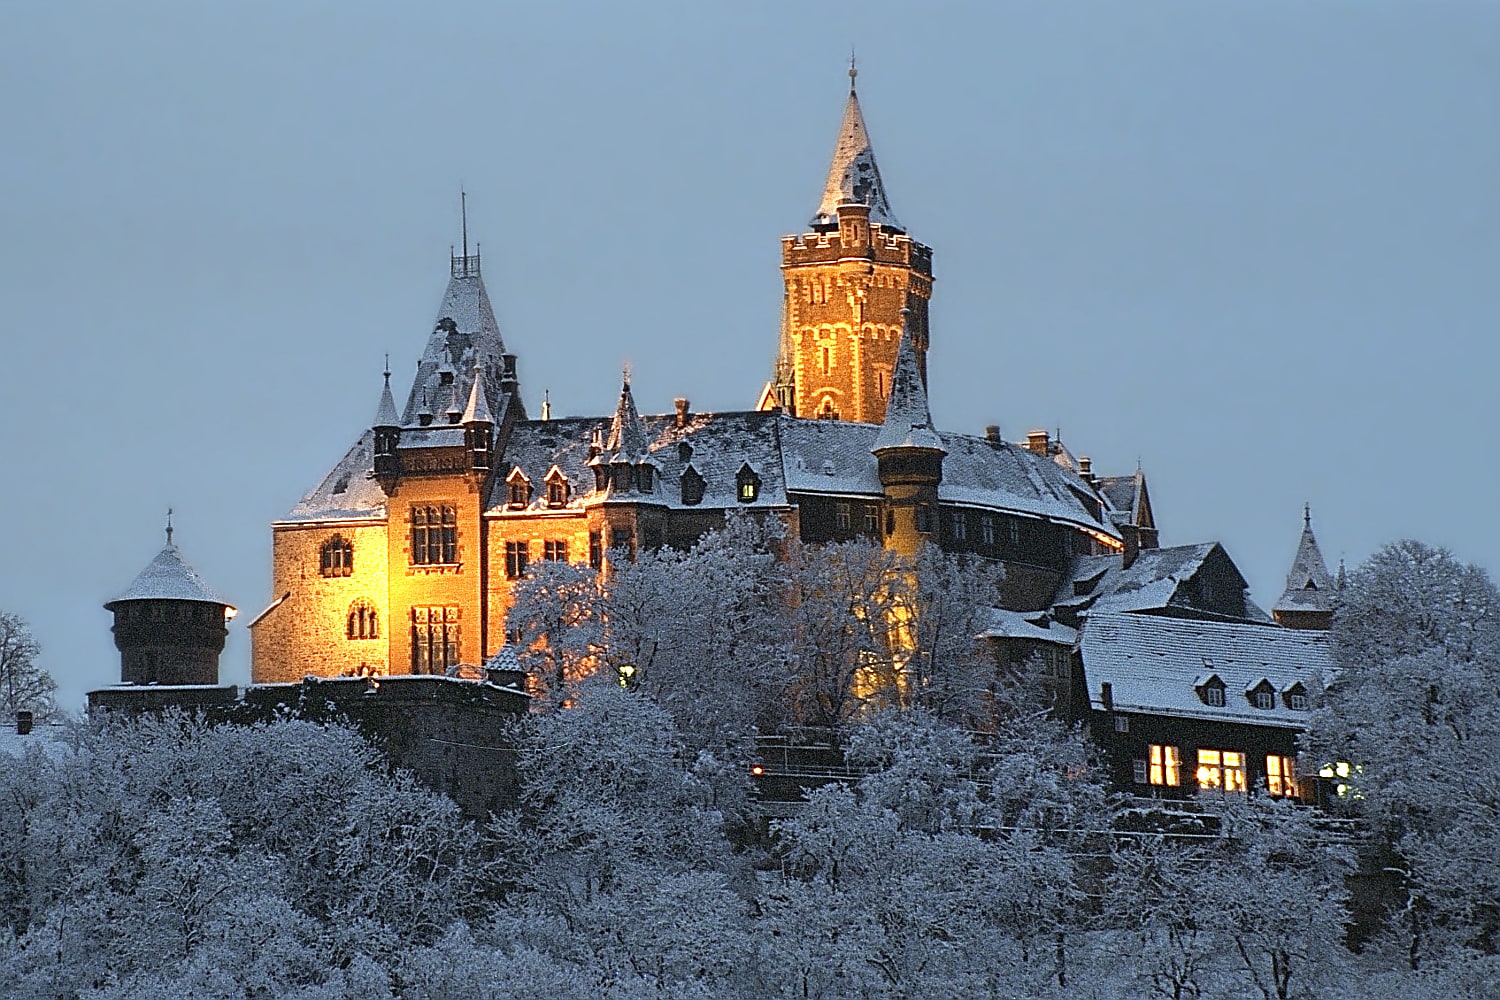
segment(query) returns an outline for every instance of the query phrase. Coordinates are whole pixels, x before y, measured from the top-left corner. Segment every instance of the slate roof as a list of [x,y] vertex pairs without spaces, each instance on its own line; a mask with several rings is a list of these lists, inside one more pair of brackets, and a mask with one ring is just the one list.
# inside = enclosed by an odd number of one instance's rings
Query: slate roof
[[483,366],[487,402],[492,413],[502,420],[509,397],[499,389],[504,373],[505,346],[475,257],[454,258],[452,274],[438,312],[438,318],[419,361],[401,422],[403,426],[417,425],[420,412],[443,413],[457,401],[456,410],[461,411],[471,388],[475,365]]
[[460,418],[460,424],[481,423],[494,423],[494,419],[489,408],[482,366],[476,365],[473,371],[473,380],[467,404]]
[[381,397],[372,427],[399,427],[400,423],[390,386],[390,373],[386,372],[384,376],[384,384]]
[[1301,611],[1332,612],[1336,585],[1328,570],[1310,525],[1310,511],[1304,511],[1304,526],[1283,593],[1272,607],[1274,612],[1296,612]]
[[[1190,620],[1131,614],[1091,614],[1080,645],[1090,706],[1104,710],[1102,685],[1109,682],[1114,710],[1301,729],[1307,725],[1308,713],[1287,708],[1285,692],[1299,681],[1311,692],[1333,671],[1326,633],[1228,622]],[[1203,701],[1194,685],[1214,674],[1225,683],[1225,706],[1212,708]],[[1277,692],[1273,709],[1256,709],[1246,694],[1264,677]]]
[[[787,505],[787,494],[778,448],[780,415],[770,412],[691,413],[685,426],[678,429],[675,414],[637,417],[642,439],[631,447],[658,470],[651,494],[632,492],[622,498],[679,509],[744,507],[754,509]],[[555,464],[571,483],[569,508],[603,500],[604,494],[593,493],[595,477],[590,464],[590,442],[597,436],[601,441],[612,420],[605,417],[570,417],[544,421],[517,422],[502,458],[497,464],[497,476],[486,508],[490,514],[502,514],[509,509],[503,479],[516,466],[534,483],[540,483]],[[738,501],[736,475],[747,462],[762,479],[756,502],[743,504]],[[702,502],[691,507],[682,503],[681,479],[690,464],[706,482]],[[528,510],[546,510],[546,492],[538,489]],[[686,457],[678,446],[685,443],[690,450]],[[866,453],[865,458],[873,467],[874,459]]]
[[1172,605],[1189,606],[1180,593],[1180,587],[1195,576],[1218,545],[1215,541],[1192,545],[1140,550],[1131,566],[1125,568],[1123,558],[1118,555],[1076,557],[1054,600],[1055,607],[1089,612],[1091,621],[1095,614],[1165,610]]
[[1047,612],[1020,612],[996,608],[989,611],[989,622],[985,629],[979,633],[979,638],[1005,638],[1028,639],[1050,643],[1072,648],[1078,640],[1078,630],[1054,621]]
[[169,541],[157,555],[141,572],[125,591],[103,606],[108,610],[114,610],[114,606],[120,603],[139,600],[174,600],[213,604],[231,607],[230,603],[213,590],[183,558],[177,546]]
[[[290,523],[326,520],[359,520],[380,521],[386,517],[386,495],[371,474],[373,459],[373,430],[367,430],[317,487],[307,493],[278,523]],[[458,430],[461,440],[462,428],[439,428]],[[409,431],[402,431],[403,442]]]
[[871,450],[875,454],[888,450],[909,449],[943,452],[942,441],[933,429],[926,391],[908,328],[909,311],[903,308],[903,330],[899,343],[885,415]]
[[882,183],[872,147],[853,83],[853,72],[851,68],[851,87],[824,191],[817,212],[811,221],[812,226],[837,225],[837,206],[852,201],[870,206],[869,219],[889,229],[905,231],[892,212]]

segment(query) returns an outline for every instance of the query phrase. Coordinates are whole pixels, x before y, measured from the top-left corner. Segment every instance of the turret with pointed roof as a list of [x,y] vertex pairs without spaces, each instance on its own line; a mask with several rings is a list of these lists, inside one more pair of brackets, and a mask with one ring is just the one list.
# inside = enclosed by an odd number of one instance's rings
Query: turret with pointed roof
[[[933,429],[925,383],[918,366],[911,336],[904,332],[900,339],[883,424],[870,451],[878,457],[892,450],[945,453],[940,437]],[[903,310],[903,318],[909,318],[910,310]]]
[[103,605],[114,614],[113,635],[121,656],[121,681],[134,684],[213,685],[218,684],[218,659],[227,635],[226,622],[236,611],[187,563],[174,543],[170,511],[166,528],[166,544],[123,593]]
[[[924,381],[918,367],[912,337],[906,332],[900,339],[884,422],[870,450],[877,460],[878,477],[888,502],[889,520],[886,532],[888,546],[906,556],[915,556],[926,542],[937,540],[938,518],[938,488],[943,476],[943,459],[947,452],[932,423]],[[909,310],[903,310],[903,317],[910,318]]]
[[[879,423],[884,417],[903,326],[910,339],[917,367],[925,380],[928,337],[927,304],[932,288],[931,249],[910,238],[894,214],[879,173],[853,81],[856,72],[850,67],[851,86],[824,191],[809,233],[783,237],[784,317],[774,375],[759,398],[758,409],[778,408],[795,416]],[[912,310],[903,323],[902,307]]]
[[1271,608],[1272,613],[1279,624],[1289,628],[1326,630],[1331,626],[1334,608],[1335,583],[1328,570],[1311,527],[1309,506],[1304,506],[1304,526],[1283,593]]

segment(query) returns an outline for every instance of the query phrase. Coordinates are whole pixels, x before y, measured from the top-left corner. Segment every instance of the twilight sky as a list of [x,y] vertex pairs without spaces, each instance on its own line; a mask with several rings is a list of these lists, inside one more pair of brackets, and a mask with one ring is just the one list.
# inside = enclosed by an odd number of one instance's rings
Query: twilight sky
[[0,514],[10,539],[0,571],[0,607],[30,620],[68,708],[119,673],[102,602],[124,588],[160,547],[163,511],[173,505],[183,554],[244,613],[230,629],[225,680],[248,681],[248,621],[270,600],[270,523],[317,482],[373,417],[387,350],[400,399],[437,312],[464,184],[489,288],[531,412],[549,388],[556,415],[610,413],[627,359],[642,410],[664,413],[683,394],[700,410],[752,407],[775,353],[780,309],[779,236],[801,230],[818,203],[844,100],[849,44],[859,49],[861,99],[895,214],[936,253],[929,386],[939,426],[975,433],[994,422],[1014,441],[1030,427],[1056,428],[1104,474],[1146,468],[1164,544],[1222,540],[1265,605],[1279,594],[1308,500],[1326,557],[1356,564],[1384,542],[1412,535],[1500,571],[1494,395],[1500,303],[1500,5],[1485,1],[1216,2],[492,4],[16,3],[0,6],[0,389]]

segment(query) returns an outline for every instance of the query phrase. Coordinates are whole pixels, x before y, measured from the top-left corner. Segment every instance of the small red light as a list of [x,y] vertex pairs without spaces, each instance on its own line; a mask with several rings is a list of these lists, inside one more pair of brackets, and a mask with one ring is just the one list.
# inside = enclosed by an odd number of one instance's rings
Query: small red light
[[750,768],[752,776],[760,776],[764,774],[764,770],[763,766],[759,764],[755,764]]

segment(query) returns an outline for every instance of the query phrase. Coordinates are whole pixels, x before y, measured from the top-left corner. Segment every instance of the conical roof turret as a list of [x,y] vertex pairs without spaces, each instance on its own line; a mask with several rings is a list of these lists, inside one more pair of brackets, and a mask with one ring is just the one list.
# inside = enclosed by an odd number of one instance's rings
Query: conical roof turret
[[141,571],[126,590],[104,605],[106,610],[114,610],[116,605],[129,601],[160,600],[186,601],[219,605],[228,608],[234,607],[209,586],[191,565],[187,563],[172,540],[172,527],[168,521],[166,544],[149,564]]
[[910,330],[910,309],[905,307],[902,311],[903,330],[898,349],[884,421],[871,450],[874,454],[901,449],[932,451],[946,455],[940,436],[933,430],[926,390],[918,364]]
[[891,229],[905,231],[892,211],[886,195],[854,85],[857,70],[851,60],[850,73],[850,89],[824,192],[817,211],[810,224],[815,228],[837,225],[837,210],[839,205],[852,202],[869,206],[869,221]]
[[645,457],[648,450],[648,436],[634,401],[627,372],[622,381],[622,389],[604,452],[605,459],[611,462],[631,462]]
[[384,384],[376,415],[372,427],[379,428],[399,427],[401,422],[397,412],[390,386],[390,373],[387,369],[384,373]]
[[1311,527],[1309,506],[1304,506],[1304,526],[1293,562],[1288,575],[1284,592],[1271,609],[1278,620],[1301,613],[1312,613],[1316,615],[1331,615],[1337,586],[1327,567]]
[[495,422],[489,406],[484,384],[483,369],[481,365],[476,364],[473,371],[474,376],[467,405],[463,412],[460,422],[464,424],[487,423],[491,424]]

